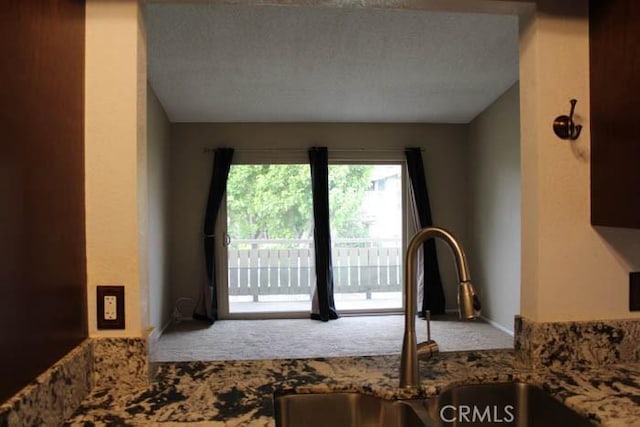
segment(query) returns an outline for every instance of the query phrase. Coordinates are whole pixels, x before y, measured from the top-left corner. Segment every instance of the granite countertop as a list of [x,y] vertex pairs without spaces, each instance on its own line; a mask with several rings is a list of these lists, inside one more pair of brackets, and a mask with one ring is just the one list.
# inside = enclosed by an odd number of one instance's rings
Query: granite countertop
[[146,425],[179,426],[274,426],[273,392],[358,392],[390,399],[428,397],[438,393],[444,388],[461,383],[487,383],[519,380],[540,386],[570,407],[599,424],[609,426],[640,426],[640,364],[609,365],[601,368],[546,368],[535,372],[517,367],[513,351],[507,350],[441,353],[432,360],[420,362],[422,389],[414,395],[398,388],[399,355],[287,360],[168,363],[160,365],[156,380],[146,389],[111,388],[94,390],[65,426],[94,426],[107,425],[130,426]]

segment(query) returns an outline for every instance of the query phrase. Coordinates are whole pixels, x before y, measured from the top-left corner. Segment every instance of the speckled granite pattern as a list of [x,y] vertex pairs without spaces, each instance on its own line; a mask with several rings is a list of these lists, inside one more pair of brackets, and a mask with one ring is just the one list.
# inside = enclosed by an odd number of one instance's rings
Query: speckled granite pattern
[[352,357],[325,359],[169,363],[161,365],[157,381],[145,388],[133,389],[96,389],[65,426],[98,426],[107,425],[130,426],[146,425],[241,426],[274,426],[273,394],[281,392],[318,393],[350,391],[374,395],[388,399],[407,398],[427,398],[440,392],[443,388],[464,383],[482,383],[522,381],[538,385],[569,406],[598,423],[609,426],[629,426],[640,425],[640,364],[612,365],[600,370],[590,370],[586,367],[567,369],[555,367],[533,371],[517,366],[513,350],[443,353],[431,360],[421,363],[422,387],[417,393],[408,393],[398,389],[399,356]]
[[609,364],[640,361],[640,320],[589,321],[581,322],[534,322],[528,319],[518,316],[515,322],[515,346],[521,362],[533,368],[569,365],[586,365],[601,366]]
[[149,383],[149,369],[148,344],[146,339],[138,338],[98,338],[94,340],[94,359],[93,384],[95,388],[110,387],[116,384],[128,387],[146,387]]
[[31,426],[60,426],[90,393],[93,358],[92,341],[86,340],[70,352],[18,393],[0,406],[0,426],[14,426],[18,427]]
[[579,413],[586,416],[599,425],[615,427],[640,427],[640,364],[636,363],[610,365],[605,367],[595,368],[574,366],[570,369],[554,368],[539,373],[537,383],[565,404]]

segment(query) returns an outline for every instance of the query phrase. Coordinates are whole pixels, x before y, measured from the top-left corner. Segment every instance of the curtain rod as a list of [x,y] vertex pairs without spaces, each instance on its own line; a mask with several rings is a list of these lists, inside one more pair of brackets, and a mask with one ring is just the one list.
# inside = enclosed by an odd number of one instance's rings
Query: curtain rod
[[[402,152],[408,148],[412,147],[404,147],[406,148],[390,149],[379,149],[357,148],[350,149],[342,148],[333,148],[335,149],[328,148],[328,152],[356,152],[360,151],[373,152],[391,152],[395,153]],[[239,152],[280,152],[284,151],[289,152],[307,152],[309,149],[288,149],[284,148],[276,149],[272,148],[258,149],[244,148],[246,149],[234,149],[234,151]],[[216,148],[207,147],[202,151],[205,153],[215,152]],[[424,148],[420,148],[420,152],[424,152]]]

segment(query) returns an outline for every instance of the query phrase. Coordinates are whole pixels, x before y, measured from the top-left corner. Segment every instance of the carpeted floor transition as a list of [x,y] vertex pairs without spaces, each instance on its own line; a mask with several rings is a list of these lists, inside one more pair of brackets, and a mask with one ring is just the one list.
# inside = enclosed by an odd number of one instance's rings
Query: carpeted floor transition
[[[344,317],[325,323],[308,319],[228,320],[217,321],[211,328],[200,322],[188,321],[173,325],[162,335],[152,355],[152,360],[165,362],[297,358],[380,355],[400,353],[404,328],[404,317],[400,315]],[[513,348],[513,337],[481,320],[469,322],[458,321],[454,315],[444,315],[431,320],[431,336],[438,344],[441,351],[507,348]],[[425,320],[417,319],[416,326],[418,341],[424,341],[427,337]]]

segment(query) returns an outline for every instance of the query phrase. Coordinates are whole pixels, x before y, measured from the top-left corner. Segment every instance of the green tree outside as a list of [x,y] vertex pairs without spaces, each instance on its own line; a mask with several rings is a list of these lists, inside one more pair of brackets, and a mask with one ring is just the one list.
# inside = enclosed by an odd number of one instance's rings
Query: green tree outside
[[[234,239],[307,239],[313,236],[313,223],[310,170],[308,165],[235,165],[231,168],[227,185],[228,232]],[[372,165],[329,165],[330,210],[332,234],[333,238],[350,237],[368,237],[368,229],[359,216],[360,206],[370,183]]]

